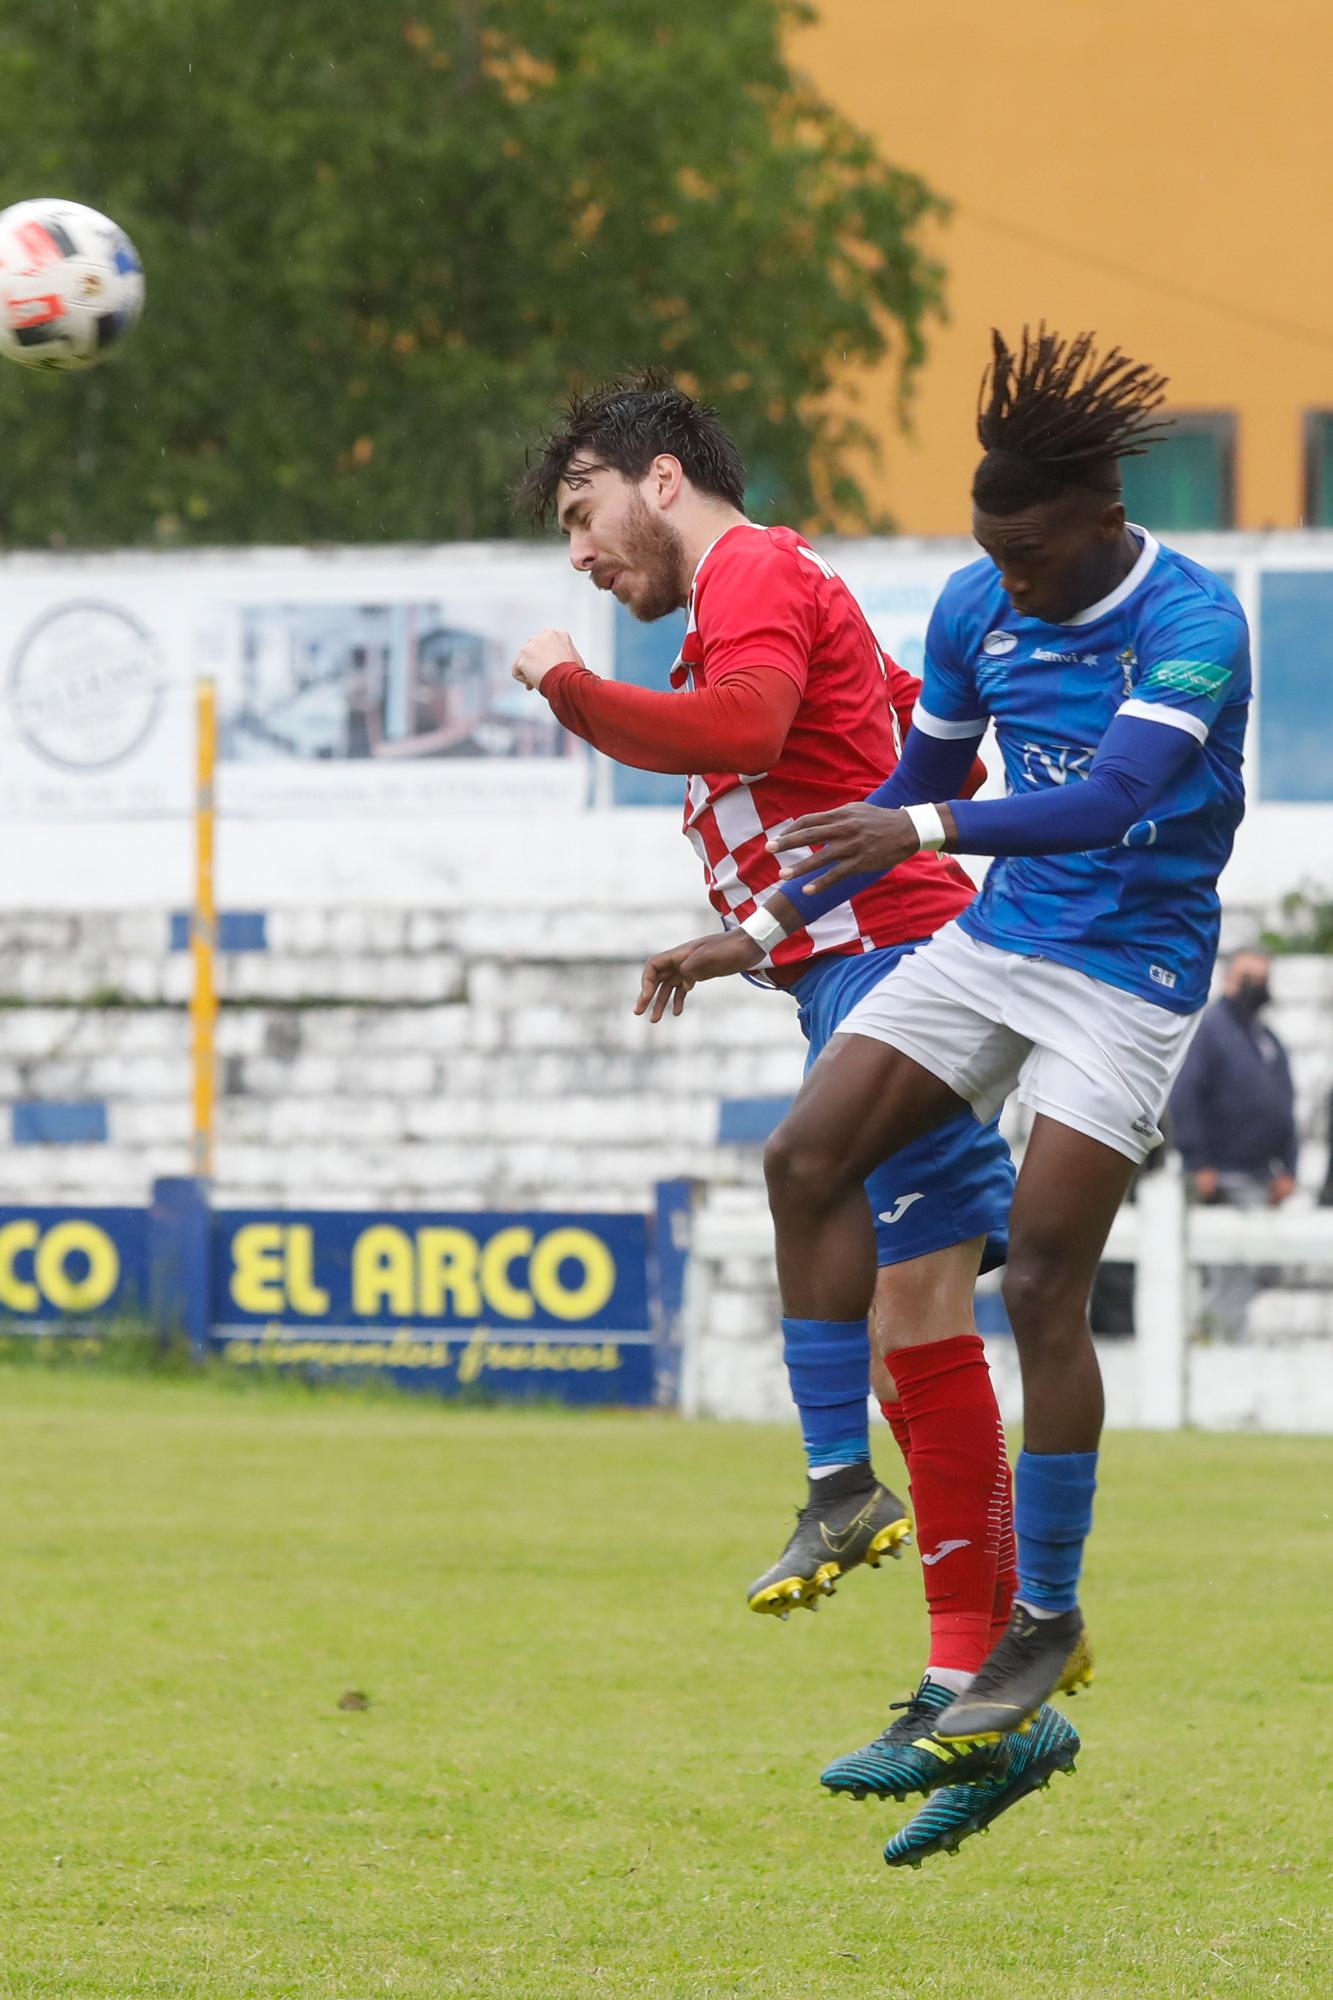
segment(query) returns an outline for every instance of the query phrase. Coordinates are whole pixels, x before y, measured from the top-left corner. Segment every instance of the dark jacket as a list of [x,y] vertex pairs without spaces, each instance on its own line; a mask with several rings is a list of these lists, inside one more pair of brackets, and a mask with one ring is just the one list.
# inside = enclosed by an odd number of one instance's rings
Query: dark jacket
[[1293,1087],[1286,1053],[1272,1031],[1223,998],[1207,1007],[1170,1099],[1173,1136],[1189,1172],[1208,1169],[1267,1177],[1296,1172],[1297,1152]]

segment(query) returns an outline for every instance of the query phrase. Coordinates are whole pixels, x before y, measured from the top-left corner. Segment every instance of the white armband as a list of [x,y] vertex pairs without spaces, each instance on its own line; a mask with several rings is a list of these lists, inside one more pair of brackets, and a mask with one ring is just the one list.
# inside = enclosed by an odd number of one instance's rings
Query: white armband
[[933,852],[941,850],[944,846],[947,836],[943,821],[936,806],[932,804],[919,804],[902,808],[918,834],[920,851]]
[[741,927],[767,955],[787,936],[785,927],[773,911],[760,904],[742,923]]

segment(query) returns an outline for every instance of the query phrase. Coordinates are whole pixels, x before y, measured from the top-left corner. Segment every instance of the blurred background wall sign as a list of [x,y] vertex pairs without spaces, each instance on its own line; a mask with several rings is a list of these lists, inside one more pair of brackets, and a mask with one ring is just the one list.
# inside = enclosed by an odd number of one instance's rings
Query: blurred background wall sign
[[210,1210],[203,1181],[178,1178],[156,1182],[145,1207],[0,1206],[0,1331],[97,1339],[129,1320],[167,1339],[186,1334],[197,1357],[215,1354],[239,1369],[291,1369],[319,1377],[377,1376],[444,1395],[470,1390],[492,1396],[625,1406],[675,1399],[681,1257],[670,1240],[670,1212],[678,1190],[661,1187],[650,1214],[373,1212]]
[[257,816],[569,811],[592,803],[598,785],[592,760],[509,675],[521,640],[546,623],[566,626],[589,661],[611,672],[609,606],[549,551],[499,546],[490,549],[275,551],[198,555],[12,558],[1,568],[0,659],[4,660],[0,809],[4,816],[120,820],[187,810],[191,687],[196,675],[209,674],[219,685],[219,806],[223,813]]
[[[142,821],[190,810],[191,685],[203,673],[219,684],[223,898],[244,907],[308,901],[327,891],[321,824],[337,825],[339,895],[406,902],[438,896],[474,814],[490,820],[473,884],[513,874],[499,822],[523,824],[522,863],[531,886],[587,849],[603,884],[687,880],[684,844],[571,827],[571,817],[653,806],[679,816],[680,781],[615,766],[554,726],[545,705],[512,682],[508,669],[521,642],[546,625],[569,630],[593,671],[664,688],[684,630],[683,614],[643,626],[571,569],[561,548],[496,543],[466,547],[11,556],[0,562],[0,837],[29,845],[24,822],[48,823],[22,874],[0,875],[0,907],[120,901],[174,908],[180,899],[175,849]],[[1176,538],[1235,587],[1250,617],[1258,694],[1247,749],[1249,803],[1243,836],[1222,882],[1224,898],[1261,914],[1283,895],[1333,877],[1333,788],[1324,736],[1308,726],[1333,681],[1333,533]],[[946,577],[975,555],[969,542],[865,538],[820,544],[857,594],[886,650],[917,672],[931,607]],[[96,843],[76,840],[80,866],[72,872],[60,830],[91,818],[104,823]],[[534,837],[545,815],[573,848]],[[495,884],[448,890],[493,899]],[[991,750],[992,789],[1000,785],[998,756]]]

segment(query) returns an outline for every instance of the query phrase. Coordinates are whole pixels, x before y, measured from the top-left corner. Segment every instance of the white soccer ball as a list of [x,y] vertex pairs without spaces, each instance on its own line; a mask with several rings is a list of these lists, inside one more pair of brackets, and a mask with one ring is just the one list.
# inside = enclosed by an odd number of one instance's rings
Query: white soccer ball
[[128,236],[114,221],[87,206],[54,197],[20,202],[0,212],[0,355],[25,367],[49,370],[88,368],[104,359],[132,330],[141,314],[145,290],[142,264]]

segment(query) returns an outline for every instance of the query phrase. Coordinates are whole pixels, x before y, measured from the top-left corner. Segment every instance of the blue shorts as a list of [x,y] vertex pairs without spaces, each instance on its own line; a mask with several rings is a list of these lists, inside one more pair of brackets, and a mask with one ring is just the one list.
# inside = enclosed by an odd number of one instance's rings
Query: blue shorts
[[[1008,1219],[1015,1179],[1012,1160],[995,1118],[983,1125],[967,1110],[903,1148],[874,1170],[865,1184],[875,1222],[879,1267],[894,1265],[982,1235],[987,1237],[981,1268],[989,1271],[1005,1261],[1008,1245]],[[800,1026],[809,1043],[806,1074],[849,1012],[916,946],[910,943],[856,955],[821,958],[790,990],[798,1002]]]

